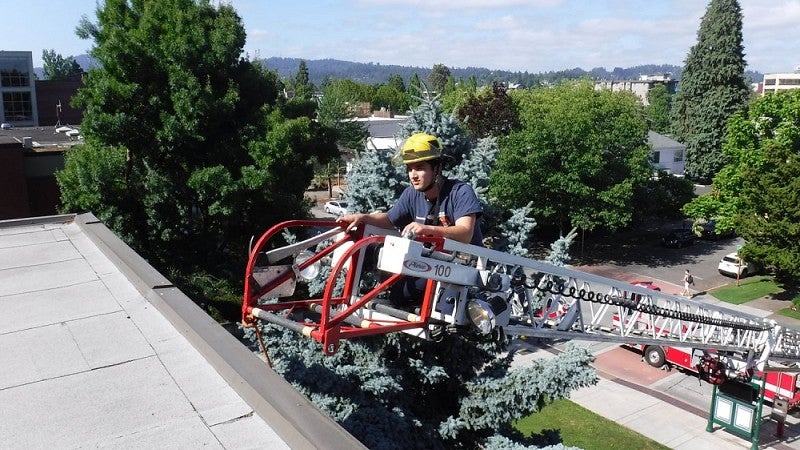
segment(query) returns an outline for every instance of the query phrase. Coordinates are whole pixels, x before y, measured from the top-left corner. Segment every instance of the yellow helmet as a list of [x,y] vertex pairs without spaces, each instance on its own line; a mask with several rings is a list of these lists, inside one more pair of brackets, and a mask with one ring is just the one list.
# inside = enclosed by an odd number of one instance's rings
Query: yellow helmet
[[402,164],[408,164],[435,159],[442,157],[442,148],[440,143],[436,137],[425,133],[415,133],[406,139],[398,156],[402,159]]

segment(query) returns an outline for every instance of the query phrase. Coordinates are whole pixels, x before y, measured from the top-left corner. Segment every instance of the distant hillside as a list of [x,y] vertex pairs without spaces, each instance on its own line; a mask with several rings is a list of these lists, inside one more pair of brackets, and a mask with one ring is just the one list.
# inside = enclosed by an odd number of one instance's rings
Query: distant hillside
[[[671,74],[673,79],[680,79],[682,66],[649,64],[625,68],[617,67],[610,71],[601,67],[586,70],[579,68],[537,73],[504,71],[477,67],[457,68],[450,67],[451,74],[457,79],[466,79],[474,75],[480,85],[489,84],[494,81],[517,83],[526,87],[555,82],[565,79],[575,79],[587,77],[599,80],[634,80],[643,75]],[[391,75],[400,75],[407,82],[415,72],[422,80],[426,80],[432,68],[392,65],[382,65],[378,63],[361,63],[331,59],[305,60],[311,81],[318,86],[325,79],[350,79],[363,83],[372,84],[387,83]],[[270,57],[261,60],[266,67],[277,72],[280,78],[293,78],[297,72],[301,58]],[[85,71],[96,65],[90,55],[75,55],[76,60]],[[755,71],[746,71],[744,75],[757,82],[763,80],[763,74]],[[35,68],[36,73],[41,77],[41,68]]]
[[[477,67],[457,68],[450,67],[451,74],[457,79],[466,79],[474,75],[480,84],[488,84],[495,80],[500,81],[518,83],[528,88],[545,82],[554,82],[565,79],[574,79],[586,77],[599,80],[634,80],[643,75],[671,74],[673,79],[680,79],[682,66],[649,64],[625,68],[616,67],[611,72],[601,67],[588,70],[577,68],[538,73],[504,71]],[[393,74],[401,75],[406,81],[415,73],[425,81],[432,68],[391,65],[382,65],[378,63],[361,63],[329,59],[322,60],[305,60],[311,81],[318,86],[325,78],[340,79],[346,78],[369,84],[386,83]],[[281,78],[290,78],[296,75],[301,58],[272,57],[260,60],[269,68],[276,71]],[[756,81],[763,80],[763,74],[753,71],[746,71],[745,75]]]

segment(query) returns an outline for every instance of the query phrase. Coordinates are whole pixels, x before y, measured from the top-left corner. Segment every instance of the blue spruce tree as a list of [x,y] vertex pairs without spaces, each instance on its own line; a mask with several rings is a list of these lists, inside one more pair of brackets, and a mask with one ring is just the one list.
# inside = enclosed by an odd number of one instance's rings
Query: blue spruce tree
[[[484,340],[446,333],[439,342],[427,341],[401,333],[344,341],[335,355],[325,356],[316,341],[300,337],[294,332],[270,325],[258,324],[266,338],[275,370],[371,449],[508,449],[564,447],[547,434],[524,438],[512,428],[513,421],[528,416],[550,401],[568,396],[572,390],[596,383],[596,374],[588,364],[593,357],[585,350],[573,346],[557,357],[512,368],[513,355],[507,352],[504,344],[488,338]],[[493,211],[485,190],[497,150],[494,139],[472,142],[453,115],[443,114],[437,100],[422,101],[401,133],[400,140],[414,132],[426,132],[437,136],[453,159],[448,176],[458,177],[474,186],[487,211]],[[394,173],[389,162],[390,156],[368,150],[363,152],[348,180],[348,199],[357,211],[370,211],[389,207],[406,176],[402,167]],[[527,241],[535,224],[523,209],[503,214],[511,216],[502,230],[514,254],[527,254]],[[245,333],[255,336],[251,328]],[[320,286],[309,286],[310,291]]]
[[402,188],[396,169],[392,164],[391,155],[373,148],[368,148],[358,154],[354,161],[352,170],[346,176],[348,187],[345,197],[348,202],[348,208],[355,213],[368,213],[378,211],[385,211],[394,203]]

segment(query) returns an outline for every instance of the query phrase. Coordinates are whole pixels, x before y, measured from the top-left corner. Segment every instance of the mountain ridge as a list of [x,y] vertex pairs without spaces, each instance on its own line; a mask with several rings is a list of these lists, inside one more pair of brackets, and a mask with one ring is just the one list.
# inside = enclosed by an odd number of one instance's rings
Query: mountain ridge
[[[603,67],[598,67],[587,70],[578,67],[554,71],[533,73],[525,71],[515,71],[490,69],[481,67],[448,67],[455,80],[475,77],[479,85],[489,84],[494,81],[520,84],[525,87],[531,87],[542,84],[557,82],[564,79],[574,79],[587,77],[597,80],[636,80],[643,75],[658,75],[669,74],[674,79],[680,79],[682,67],[668,64],[645,64],[627,68],[615,67],[610,71]],[[301,61],[305,61],[308,68],[310,81],[318,86],[328,79],[347,79],[368,84],[387,83],[391,75],[400,75],[406,83],[415,73],[424,81],[432,69],[418,66],[384,65],[379,63],[364,63],[340,60],[330,58],[322,59],[312,59],[281,57],[258,58],[265,67],[276,72],[281,79],[294,78]],[[96,66],[95,61],[87,54],[75,56],[76,61],[85,70]],[[760,82],[764,77],[759,71],[747,70],[744,75],[752,82]],[[41,68],[35,68],[36,73],[41,77]]]

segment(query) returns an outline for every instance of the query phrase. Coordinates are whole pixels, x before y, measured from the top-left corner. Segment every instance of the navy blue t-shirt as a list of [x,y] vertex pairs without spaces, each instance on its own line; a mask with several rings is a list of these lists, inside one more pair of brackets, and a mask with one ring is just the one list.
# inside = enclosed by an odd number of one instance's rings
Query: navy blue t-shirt
[[[474,245],[482,245],[482,234],[479,224],[479,219],[482,214],[482,208],[472,187],[466,183],[456,179],[448,180],[444,183],[440,192],[441,200],[437,217],[443,212],[451,225],[455,224],[457,219],[470,214],[476,214],[476,221],[472,238],[470,243]],[[426,199],[424,193],[416,190],[412,186],[408,186],[402,193],[398,200],[387,212],[389,219],[394,226],[401,229],[413,221],[423,224],[434,206],[435,202]]]

